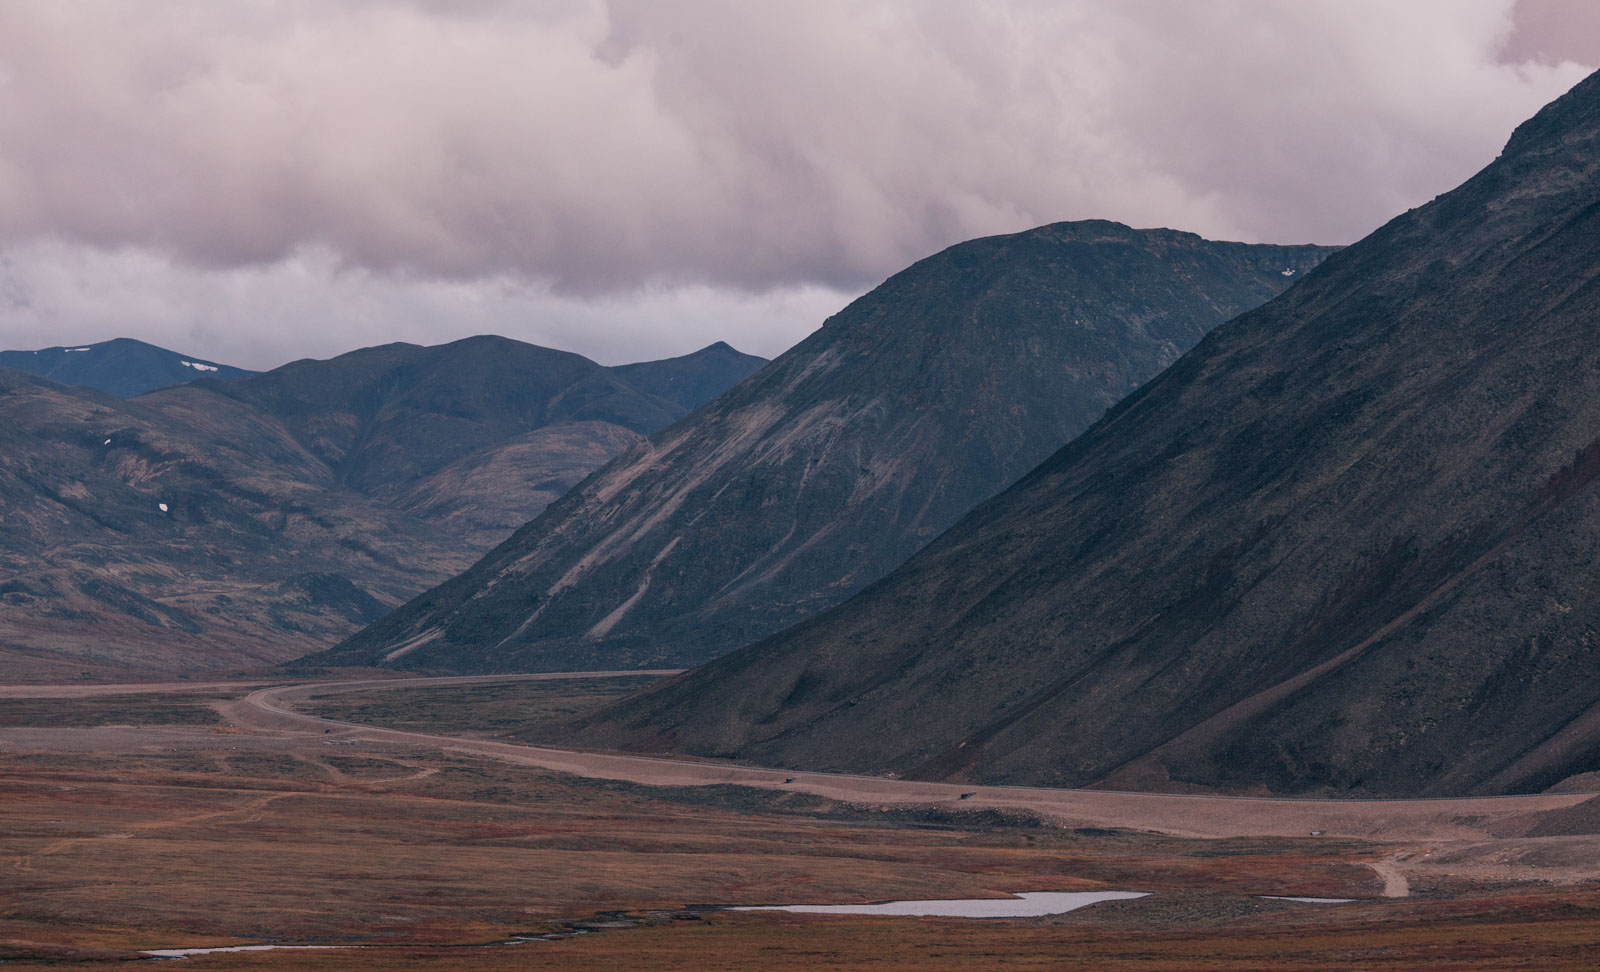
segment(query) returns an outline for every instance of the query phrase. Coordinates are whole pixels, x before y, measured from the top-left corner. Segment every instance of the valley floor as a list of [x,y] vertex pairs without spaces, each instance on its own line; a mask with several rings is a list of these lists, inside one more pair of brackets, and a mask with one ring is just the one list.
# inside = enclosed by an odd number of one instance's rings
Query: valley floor
[[[610,673],[603,677],[424,680],[269,688],[244,683],[0,688],[0,961],[93,967],[138,958],[144,949],[280,942],[365,945],[361,950],[229,953],[183,959],[184,968],[898,968],[1311,969],[1330,968],[1591,968],[1600,938],[1600,805],[1582,793],[1492,800],[1351,804],[949,786],[538,748],[510,738],[547,719],[639,687],[646,679]],[[995,896],[1014,891],[1100,889],[1153,892],[1051,918],[983,921],[726,912],[719,906]],[[1336,906],[1265,899],[1261,894],[1360,899]],[[556,937],[514,945],[491,944],[542,933]]]

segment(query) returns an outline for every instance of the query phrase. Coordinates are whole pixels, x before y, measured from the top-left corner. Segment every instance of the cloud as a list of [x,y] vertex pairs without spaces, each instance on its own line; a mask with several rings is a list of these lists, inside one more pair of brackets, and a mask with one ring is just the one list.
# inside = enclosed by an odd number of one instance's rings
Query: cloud
[[399,341],[432,345],[478,334],[499,334],[545,346],[579,351],[603,363],[614,364],[672,356],[724,339],[743,351],[771,357],[785,350],[856,295],[814,285],[789,286],[758,294],[701,285],[641,289],[610,296],[578,297],[509,276],[464,281],[401,277],[345,266],[326,249],[308,248],[268,265],[198,271],[144,249],[105,250],[45,241],[15,247],[0,256],[0,332],[4,347],[28,349],[133,336],[186,353],[262,371],[301,357],[330,357],[351,349]]
[[1517,0],[1514,12],[1514,27],[1501,52],[1502,59],[1508,62],[1540,62],[1551,64],[1570,62],[1593,67],[1600,64],[1600,5],[1570,0]]
[[1361,235],[1404,204],[1450,186],[1493,155],[1510,127],[1581,76],[1576,65],[1500,64],[1495,55],[1512,28],[1507,0],[1418,0],[1414,3],[1133,0],[1070,3],[844,2],[753,4],[737,0],[613,0],[609,3],[135,2],[56,3],[0,2],[0,238],[13,243],[48,236],[91,245],[158,247],[203,267],[267,264],[314,244],[359,267],[460,278],[509,273],[587,295],[653,284],[705,283],[754,289],[816,283],[856,288],[955,240],[1062,219],[1103,216],[1249,239],[1346,241]]
[[795,319],[866,288],[914,260],[965,238],[1092,216],[1253,241],[1346,242],[1457,183],[1493,157],[1514,125],[1581,78],[1600,51],[1572,40],[1589,21],[1553,0],[1319,0],[1101,0],[971,3],[966,0],[811,0],[803,4],[659,0],[237,0],[83,0],[71,4],[0,0],[0,248],[11,260],[7,288],[34,294],[29,308],[0,315],[0,342],[15,347],[50,321],[72,342],[119,323],[82,296],[114,289],[158,339],[217,333],[217,357],[328,345],[330,334],[382,341],[385,320],[407,335],[457,334],[465,322],[518,334],[555,334],[605,357],[619,346],[687,350],[703,338],[726,336],[768,353],[822,318]]

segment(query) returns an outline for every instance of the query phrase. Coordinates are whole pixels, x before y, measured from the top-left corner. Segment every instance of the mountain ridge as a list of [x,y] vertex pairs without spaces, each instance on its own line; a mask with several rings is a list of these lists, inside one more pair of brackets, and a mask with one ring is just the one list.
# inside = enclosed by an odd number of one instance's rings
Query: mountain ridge
[[[0,367],[0,435],[8,460],[0,472],[0,649],[12,676],[97,672],[214,670],[271,664],[321,648],[439,580],[458,572],[593,469],[652,429],[686,413],[685,407],[630,387],[609,369],[576,355],[490,337],[433,348],[391,346],[225,382],[206,379],[126,398]],[[717,380],[691,365],[697,381]]]
[[904,270],[830,319],[797,346],[689,418],[633,446],[460,577],[425,595],[317,660],[481,671],[534,667],[604,667],[701,661],[824,609],[885,573],[980,500],[1004,487],[1228,316],[1273,297],[1331,249],[1219,243],[1173,230],[1138,230],[1106,221],[1084,221],[960,243]]
[[738,381],[728,382],[725,377],[736,373],[740,381],[767,363],[766,359],[740,352],[721,340],[690,354],[666,359],[613,366],[609,369],[634,387],[660,398],[671,401],[692,412],[713,399]]
[[259,373],[189,355],[184,355],[131,338],[117,338],[87,345],[61,346],[29,351],[0,351],[0,366],[20,370],[71,386],[89,387],[123,398],[207,377],[226,380],[243,378]]
[[584,744],[679,750],[789,766],[995,783],[1376,796],[1424,796],[1540,790],[1600,769],[1600,602],[1586,588],[1600,541],[1600,376],[1593,326],[1600,304],[1600,75],[1593,75],[1518,129],[1497,161],[1465,183],[1334,255],[1283,296],[1228,323],[1000,496],[981,506],[900,569],[839,608],[606,711],[571,730]]

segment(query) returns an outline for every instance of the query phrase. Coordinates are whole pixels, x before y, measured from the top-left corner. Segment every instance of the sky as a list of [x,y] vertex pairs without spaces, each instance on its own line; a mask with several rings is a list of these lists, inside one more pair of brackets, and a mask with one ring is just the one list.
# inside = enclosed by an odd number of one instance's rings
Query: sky
[[1600,5],[1586,0],[813,0],[800,3],[693,0],[0,0],[0,348],[34,348],[127,336],[254,369],[399,340],[428,344],[489,332],[582,353],[608,364],[686,353],[717,340],[772,357],[899,268],[960,241],[1061,220],[1102,218],[1253,242],[1347,243],[1454,186],[1495,157],[1514,126],[1600,65]]

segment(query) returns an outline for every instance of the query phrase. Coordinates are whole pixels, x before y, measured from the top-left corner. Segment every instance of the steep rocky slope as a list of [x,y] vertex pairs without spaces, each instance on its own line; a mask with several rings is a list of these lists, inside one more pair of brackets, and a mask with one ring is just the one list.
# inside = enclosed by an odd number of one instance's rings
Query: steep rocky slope
[[917,263],[847,307],[806,340],[693,416],[635,445],[460,577],[417,599],[322,659],[471,671],[704,661],[833,605],[886,573],[983,499],[1004,488],[1224,320],[1273,296],[1328,255],[1328,248],[1219,244],[1171,230],[1139,230],[1099,221],[1061,224],[962,244]]
[[120,397],[129,397],[160,388],[190,382],[201,378],[232,379],[247,377],[255,372],[175,352],[133,339],[119,338],[94,344],[56,347],[37,350],[0,351],[0,367],[17,369],[67,385],[93,388]]
[[[461,570],[579,479],[646,433],[684,414],[687,406],[638,390],[587,358],[487,337],[435,348],[394,346],[357,352],[326,362],[301,362],[255,378],[194,383],[125,400],[0,368],[0,650],[10,678],[108,671],[235,668],[285,660],[329,645],[430,585]],[[704,382],[704,369],[690,364],[686,374]]]
[[607,714],[585,737],[737,756],[767,763],[1013,783],[1416,795],[1541,789],[1600,767],[1600,563],[1600,76],[1591,77],[1517,130],[1497,161],[1458,189],[1404,215],[1335,256],[1282,297],[1226,325],[1011,489],[971,515],[893,575],[835,611],[713,664]]

